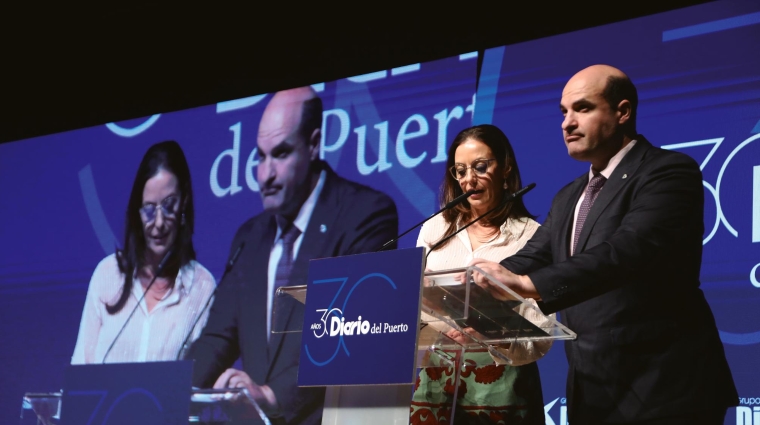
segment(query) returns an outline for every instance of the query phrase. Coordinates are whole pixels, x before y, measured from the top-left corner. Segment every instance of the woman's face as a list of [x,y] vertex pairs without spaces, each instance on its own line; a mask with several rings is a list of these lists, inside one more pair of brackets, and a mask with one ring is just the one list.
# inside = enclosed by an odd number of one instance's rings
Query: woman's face
[[463,192],[471,190],[478,191],[469,197],[468,201],[473,210],[481,214],[497,205],[502,200],[504,191],[504,184],[507,172],[497,162],[490,148],[485,144],[475,139],[469,138],[456,148],[454,161],[458,177],[458,182]]
[[161,168],[157,173],[146,182],[143,192],[143,201],[140,211],[147,250],[146,254],[156,260],[160,261],[169,249],[173,245],[177,235],[177,230],[181,219],[179,210],[181,200],[176,175]]

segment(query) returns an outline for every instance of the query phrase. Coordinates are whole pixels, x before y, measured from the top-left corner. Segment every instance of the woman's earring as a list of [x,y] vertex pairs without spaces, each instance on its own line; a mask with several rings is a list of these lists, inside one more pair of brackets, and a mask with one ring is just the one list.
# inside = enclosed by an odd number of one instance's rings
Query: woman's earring
[[185,213],[182,213],[181,220],[181,224],[184,225],[185,225]]
[[507,190],[508,188],[507,182],[505,181],[503,185],[504,190]]

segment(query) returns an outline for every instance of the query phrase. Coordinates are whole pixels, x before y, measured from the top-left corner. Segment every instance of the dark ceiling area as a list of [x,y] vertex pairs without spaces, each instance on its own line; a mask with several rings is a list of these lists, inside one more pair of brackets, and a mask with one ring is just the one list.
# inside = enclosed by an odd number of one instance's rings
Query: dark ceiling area
[[254,2],[239,7],[220,2],[191,6],[189,2],[176,7],[135,4],[75,10],[68,5],[54,9],[35,3],[22,6],[0,6],[0,106],[0,143],[84,127],[209,104],[290,87],[321,82],[502,45],[516,43],[699,4],[707,1],[684,0],[655,2],[504,2],[497,6],[472,2],[422,4],[394,2],[301,5],[289,2],[269,2],[257,9]]

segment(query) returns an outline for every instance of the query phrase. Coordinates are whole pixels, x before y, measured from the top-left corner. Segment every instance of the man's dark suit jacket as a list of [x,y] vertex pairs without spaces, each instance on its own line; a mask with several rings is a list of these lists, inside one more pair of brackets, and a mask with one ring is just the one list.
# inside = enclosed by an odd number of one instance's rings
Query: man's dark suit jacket
[[703,192],[701,171],[695,161],[683,154],[656,148],[639,135],[636,143],[615,169],[599,194],[588,215],[578,241],[576,254],[570,258],[569,251],[575,207],[588,182],[588,172],[561,189],[554,199],[545,222],[521,251],[500,263],[514,273],[528,275],[541,296],[541,309],[546,313],[562,310],[563,321],[579,338],[565,343],[569,367],[567,386],[569,422],[578,424],[594,421],[625,422],[689,414],[704,410],[724,409],[737,404],[738,398],[711,310],[699,286],[703,229]]
[[[243,367],[255,383],[270,386],[277,398],[280,416],[272,423],[303,424],[321,424],[324,393],[323,388],[297,388],[297,383],[301,333],[272,333],[268,343],[266,335],[267,293],[267,274],[270,252],[273,245],[277,227],[274,214],[265,212],[250,219],[239,228],[231,246],[231,257],[243,241],[245,245],[235,265],[220,283],[207,323],[200,337],[193,345],[187,357],[195,360],[193,384],[202,387],[211,387],[222,372],[233,365],[238,357],[242,356]],[[295,261],[289,285],[307,285],[308,261],[314,259],[370,252],[398,234],[398,218],[395,204],[387,195],[342,178],[325,166],[328,175],[314,209]],[[302,320],[302,309],[292,305],[291,324]]]

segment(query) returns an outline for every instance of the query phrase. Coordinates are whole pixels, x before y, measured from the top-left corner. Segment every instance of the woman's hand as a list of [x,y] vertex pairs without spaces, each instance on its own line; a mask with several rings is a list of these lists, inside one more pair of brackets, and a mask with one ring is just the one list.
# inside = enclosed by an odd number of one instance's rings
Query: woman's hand
[[487,338],[485,336],[477,332],[471,327],[466,327],[460,331],[456,329],[450,329],[444,334],[451,339],[461,344],[469,344],[473,343],[475,339],[483,341]]
[[[445,333],[447,337],[461,344],[466,344],[470,342],[471,340],[470,338],[458,330],[453,328],[449,330]],[[471,328],[465,328],[468,329],[473,329]]]

